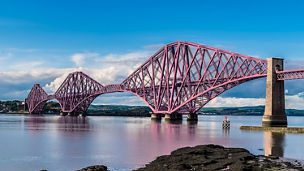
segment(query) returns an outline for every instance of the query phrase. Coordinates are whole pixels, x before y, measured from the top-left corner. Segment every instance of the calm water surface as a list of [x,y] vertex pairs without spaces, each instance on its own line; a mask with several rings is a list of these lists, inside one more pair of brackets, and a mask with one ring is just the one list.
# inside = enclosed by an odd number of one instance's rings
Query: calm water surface
[[[31,171],[35,170],[46,169],[50,171],[66,171],[78,169],[91,165],[100,164],[105,164],[112,170],[128,170],[140,167],[160,155],[169,154],[171,151],[184,146],[193,146],[201,144],[220,144],[229,147],[243,147],[255,154],[275,155],[290,158],[304,160],[304,134],[285,134],[265,132],[256,132],[242,131],[238,128],[242,125],[261,125],[262,116],[233,116],[229,117],[232,123],[230,130],[222,130],[221,123],[224,116],[200,116],[199,121],[195,124],[184,121],[179,123],[175,123],[151,121],[150,118],[122,117],[81,117],[55,116],[47,115],[41,116],[9,115],[0,115],[0,170],[27,170]],[[304,127],[304,117],[288,117],[289,126],[300,126]]]

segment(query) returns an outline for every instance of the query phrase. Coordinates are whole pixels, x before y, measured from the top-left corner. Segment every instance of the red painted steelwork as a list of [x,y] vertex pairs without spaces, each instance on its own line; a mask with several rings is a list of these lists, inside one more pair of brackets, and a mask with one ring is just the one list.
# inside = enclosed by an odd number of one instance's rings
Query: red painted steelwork
[[135,94],[147,103],[154,113],[194,113],[215,97],[227,90],[246,81],[266,76],[267,62],[263,60],[202,45],[186,42],[177,42],[166,45],[155,54],[125,80],[121,84],[124,90]]
[[35,84],[32,88],[28,96],[25,100],[26,103],[28,107],[30,113],[40,113],[42,111],[45,104],[48,99],[48,95],[47,94],[42,88],[39,84]]
[[62,112],[66,112],[71,113],[71,112],[78,113],[84,113],[88,110],[87,109],[94,99],[97,97],[104,87],[99,83],[91,78],[87,75],[81,72],[75,72],[68,75],[68,76],[59,88],[55,93],[55,97],[61,105],[62,107]]
[[304,70],[302,69],[303,70],[299,69],[301,70],[294,70],[280,71],[276,71],[277,76],[277,80],[285,80],[300,79],[304,79]]
[[142,65],[120,84],[116,84],[103,86],[82,72],[74,72],[69,75],[54,95],[49,96],[44,92],[40,86],[38,88],[34,86],[26,101],[29,107],[30,112],[36,111],[40,111],[39,105],[43,106],[46,100],[53,98],[57,99],[61,106],[63,112],[70,112],[81,113],[85,112],[91,103],[98,95],[107,93],[118,92],[129,92],[134,94],[144,101],[150,107],[154,113],[195,113],[208,102],[225,91],[233,87],[250,80],[265,77],[267,70],[267,62],[264,60],[198,44],[187,42],[175,42],[166,45],[153,55]]

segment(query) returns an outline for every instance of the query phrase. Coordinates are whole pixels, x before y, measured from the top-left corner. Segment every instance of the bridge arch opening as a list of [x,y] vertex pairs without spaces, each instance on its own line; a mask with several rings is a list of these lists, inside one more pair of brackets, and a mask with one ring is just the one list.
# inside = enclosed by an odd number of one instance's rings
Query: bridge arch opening
[[35,110],[31,113],[34,114],[60,114],[61,112],[62,107],[60,103],[56,99],[52,99],[50,100],[46,100],[42,101],[36,105]]
[[94,99],[88,108],[87,114],[92,115],[106,115],[129,116],[148,116],[150,111],[152,111],[145,102],[134,94],[129,92],[112,92],[114,93],[101,94]]
[[60,114],[61,110],[61,104],[55,99],[51,100],[46,101],[46,102],[43,109],[45,115],[46,114]]

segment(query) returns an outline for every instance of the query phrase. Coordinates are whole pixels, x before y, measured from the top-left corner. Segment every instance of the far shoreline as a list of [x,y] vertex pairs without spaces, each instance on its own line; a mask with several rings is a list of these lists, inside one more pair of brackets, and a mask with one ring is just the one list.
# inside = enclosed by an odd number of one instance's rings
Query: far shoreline
[[[0,115],[6,114],[19,115],[37,115],[37,116],[41,115],[58,116],[80,116],[78,115],[60,115],[60,113],[47,113],[35,114],[31,114],[27,112],[0,112]],[[111,116],[116,117],[114,116],[123,117],[151,117],[151,115],[149,114],[143,115],[137,114],[139,115],[129,114],[95,114],[90,113],[85,115],[86,116]],[[205,114],[199,113],[198,116],[264,116],[260,114],[248,114],[244,115],[240,114]],[[304,117],[304,115],[286,115],[290,117],[296,116],[299,117]],[[166,114],[162,114],[163,116]],[[182,114],[185,115],[187,114]]]

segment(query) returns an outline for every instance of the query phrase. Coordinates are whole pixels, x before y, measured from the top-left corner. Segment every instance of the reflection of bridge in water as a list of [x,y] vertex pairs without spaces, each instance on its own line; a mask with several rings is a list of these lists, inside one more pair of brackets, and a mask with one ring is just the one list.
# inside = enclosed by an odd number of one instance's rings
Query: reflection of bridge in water
[[[83,131],[88,131],[91,129],[88,118],[84,117],[61,116],[52,117],[48,117],[41,115],[30,115],[24,119],[24,123],[25,123],[27,129],[34,130],[45,130],[50,129],[61,130],[69,132],[78,131],[76,132]],[[51,123],[57,126],[55,128],[51,127],[45,127]]]
[[197,120],[197,116],[196,112],[214,98],[226,91],[238,85],[251,80],[267,76],[266,106],[263,118],[263,123],[273,125],[287,125],[287,120],[285,112],[284,80],[296,79],[300,79],[304,78],[304,70],[297,70],[283,71],[283,59],[273,58],[269,58],[268,61],[198,44],[180,41],[172,43],[166,45],[153,55],[143,64],[120,84],[116,84],[104,86],[99,83],[82,72],[76,72],[69,74],[63,83],[53,95],[49,95],[41,88],[39,84],[35,84],[25,101],[26,101],[30,113],[41,113],[45,104],[49,100],[56,99],[60,105],[63,113],[72,114],[85,114],[89,106],[96,97],[103,94],[117,92],[129,92],[134,94],[144,101],[151,109],[153,113],[152,118],[160,119],[162,113],[166,114],[165,118],[178,120],[182,119],[182,114],[187,114],[189,120]]
[[266,131],[264,133],[264,155],[267,156],[271,156],[284,157],[284,149],[285,137],[285,133],[276,132]]

